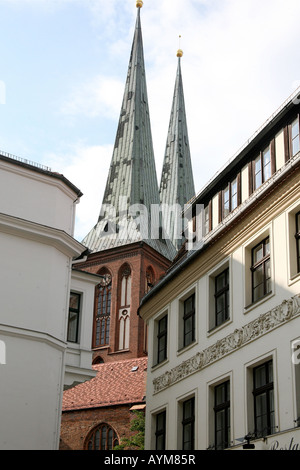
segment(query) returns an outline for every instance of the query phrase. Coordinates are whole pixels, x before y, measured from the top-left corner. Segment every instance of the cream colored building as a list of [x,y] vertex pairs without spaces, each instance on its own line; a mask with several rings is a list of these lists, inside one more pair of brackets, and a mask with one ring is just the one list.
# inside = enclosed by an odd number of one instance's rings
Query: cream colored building
[[[300,370],[297,347],[300,342],[300,188],[299,89],[271,117],[228,164],[206,186],[191,202],[195,215],[197,206],[203,207],[203,231],[190,249],[182,250],[169,272],[143,299],[139,312],[148,325],[148,346],[149,350],[147,388],[146,449],[242,449],[247,442],[259,449],[300,448]],[[194,218],[194,227],[199,227]]]
[[[76,271],[76,258],[83,258],[86,248],[73,238],[76,206],[83,194],[62,175],[52,172],[47,168],[1,153],[0,158],[0,310],[0,450],[57,450],[59,445],[62,396],[64,388],[90,379],[96,375],[91,366],[92,356],[91,347],[94,289],[100,277]],[[77,304],[70,303],[70,296]]]

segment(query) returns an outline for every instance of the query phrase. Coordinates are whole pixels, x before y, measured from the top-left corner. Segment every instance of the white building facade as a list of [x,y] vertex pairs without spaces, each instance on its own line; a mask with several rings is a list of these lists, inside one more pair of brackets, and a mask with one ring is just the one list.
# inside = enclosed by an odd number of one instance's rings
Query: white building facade
[[[0,327],[1,356],[0,361],[0,414],[1,418],[0,435],[0,450],[58,450],[59,441],[62,394],[65,386],[69,387],[75,382],[87,380],[94,376],[91,366],[91,333],[95,279],[88,275],[72,273],[73,259],[81,256],[86,248],[74,239],[75,208],[82,193],[64,177],[45,168],[38,167],[33,164],[15,159],[7,155],[0,155],[0,296],[1,300]],[[69,303],[71,288],[84,297],[77,317],[78,329],[76,338],[71,335],[68,342],[69,322],[70,318]]]
[[204,208],[203,229],[198,246],[179,257],[163,280],[158,283],[143,300],[138,314],[148,323],[148,345],[149,351],[147,388],[146,449],[195,450],[244,449],[249,444],[256,449],[300,449],[300,357],[297,352],[300,342],[300,265],[299,256],[300,202],[299,101],[296,94],[289,98],[238,154],[201,192],[192,202],[194,211],[199,204]]

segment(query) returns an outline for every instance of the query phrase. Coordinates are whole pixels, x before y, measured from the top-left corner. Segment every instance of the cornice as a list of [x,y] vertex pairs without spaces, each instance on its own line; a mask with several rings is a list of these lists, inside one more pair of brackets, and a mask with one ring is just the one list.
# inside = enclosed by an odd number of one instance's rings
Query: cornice
[[62,252],[66,255],[72,257],[78,256],[86,250],[84,246],[69,235],[64,231],[47,226],[39,224],[23,219],[14,217],[6,214],[0,213],[0,232],[2,232],[20,237],[25,239],[29,239],[34,241],[52,246]]
[[298,294],[284,301],[276,307],[240,328],[236,329],[230,334],[207,348],[199,352],[189,359],[161,375],[153,380],[154,394],[158,393],[177,383],[193,374],[202,370],[223,358],[235,352],[240,350],[245,346],[257,339],[262,337],[281,326],[300,316],[300,294]]

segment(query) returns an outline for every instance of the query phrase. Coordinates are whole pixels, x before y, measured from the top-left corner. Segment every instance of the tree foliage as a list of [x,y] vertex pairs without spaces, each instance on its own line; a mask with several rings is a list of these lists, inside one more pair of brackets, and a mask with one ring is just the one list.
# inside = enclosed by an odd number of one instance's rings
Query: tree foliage
[[132,436],[123,438],[119,444],[119,445],[115,446],[113,450],[144,450],[145,426],[145,416],[144,412],[138,411],[134,411],[135,416],[132,420],[130,430],[136,432]]

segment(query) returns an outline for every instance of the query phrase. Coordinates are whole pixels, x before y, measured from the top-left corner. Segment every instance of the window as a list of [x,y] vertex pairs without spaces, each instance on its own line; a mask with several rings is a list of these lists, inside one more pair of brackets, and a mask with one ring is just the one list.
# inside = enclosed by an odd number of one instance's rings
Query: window
[[182,403],[182,450],[194,450],[194,446],[195,424],[195,401],[194,397],[187,400]]
[[145,293],[148,293],[154,285],[155,281],[155,277],[154,272],[151,266],[150,266],[146,269],[145,284]]
[[294,368],[294,379],[295,389],[296,405],[295,414],[296,412],[295,419],[296,417],[295,422],[299,428],[300,424],[300,340],[299,338],[295,340],[294,340],[291,345],[292,349],[292,361]]
[[238,207],[239,203],[239,188],[238,177],[237,177],[230,183],[229,183],[223,191],[222,212],[222,217],[223,219],[231,212]]
[[255,437],[261,437],[275,433],[275,421],[274,398],[273,371],[273,362],[271,360],[253,369],[253,386],[254,406],[255,428]]
[[155,442],[155,450],[165,450],[166,432],[166,411],[157,414],[156,417],[156,423]]
[[121,268],[120,273],[119,279],[120,287],[119,285],[120,290],[119,319],[119,327],[118,331],[119,337],[119,343],[118,350],[124,350],[129,348],[130,326],[130,315],[131,293],[131,287],[132,279],[130,266],[126,265]]
[[252,249],[252,264],[251,268],[252,274],[252,302],[255,302],[271,292],[271,277],[270,254],[270,245],[269,236],[260,243]]
[[114,447],[118,445],[118,438],[116,433],[113,428],[106,424],[102,424],[93,429],[86,441],[85,450],[113,450]]
[[96,288],[96,300],[95,304],[96,306],[95,317],[94,336],[94,340],[93,347],[99,347],[104,346],[109,344],[110,321],[111,305],[111,278],[109,274],[105,274],[101,282]]
[[184,332],[184,336],[183,347],[187,346],[192,343],[195,339],[195,293],[188,298],[184,301],[184,313],[183,318]]
[[215,426],[215,449],[220,450],[229,447],[230,443],[230,383],[231,382],[227,381],[215,387],[214,392],[214,404]]
[[215,277],[215,326],[218,326],[228,320],[229,316],[229,267],[224,271]]
[[262,184],[270,178],[272,173],[271,166],[271,149],[269,145],[256,159],[254,163],[254,189],[258,189]]
[[213,332],[218,327],[230,320],[230,307],[231,303],[230,299],[231,295],[230,286],[230,259],[224,260],[210,272],[208,276],[208,286],[209,290],[208,295],[208,332]]
[[300,271],[300,213],[299,211],[296,215],[296,232],[295,236],[296,240],[297,256],[297,268],[298,274]]
[[204,207],[203,228],[203,236],[207,235],[209,233],[210,229],[210,205],[208,205]]
[[67,340],[69,342],[77,343],[78,341],[79,322],[80,314],[80,303],[81,295],[76,293],[71,293],[70,295],[69,310],[68,327]]
[[296,155],[299,151],[300,150],[299,145],[299,121],[298,116],[296,120],[292,122],[291,127],[291,140],[292,156]]
[[167,325],[168,315],[166,315],[158,321],[157,343],[157,362],[158,364],[164,361],[167,357]]

